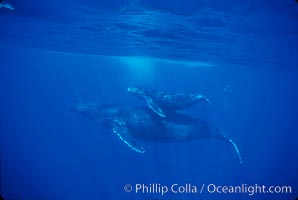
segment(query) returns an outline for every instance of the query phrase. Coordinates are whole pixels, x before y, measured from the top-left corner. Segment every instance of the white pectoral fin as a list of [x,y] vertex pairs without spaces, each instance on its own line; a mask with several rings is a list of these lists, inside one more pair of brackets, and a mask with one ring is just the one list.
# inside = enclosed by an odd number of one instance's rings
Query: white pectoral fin
[[224,140],[228,143],[232,145],[237,155],[241,165],[243,163],[243,159],[242,158],[239,150],[237,146],[234,141],[226,136],[221,132],[218,136],[220,136],[218,137]]
[[234,141],[228,138],[228,143],[229,141],[230,145],[231,143],[234,148],[236,152],[239,159],[241,165],[243,162],[243,160],[240,154],[239,150],[237,146],[234,142]]
[[157,114],[162,117],[165,117],[166,115],[162,109],[155,103],[157,102],[154,102],[152,98],[148,98],[146,99],[148,107],[151,109]]
[[145,151],[143,147],[137,144],[138,143],[134,140],[129,132],[125,123],[123,120],[115,119],[114,121],[113,119],[112,128],[113,132],[118,136],[121,141],[122,141],[129,147],[133,150],[139,153],[144,153]]

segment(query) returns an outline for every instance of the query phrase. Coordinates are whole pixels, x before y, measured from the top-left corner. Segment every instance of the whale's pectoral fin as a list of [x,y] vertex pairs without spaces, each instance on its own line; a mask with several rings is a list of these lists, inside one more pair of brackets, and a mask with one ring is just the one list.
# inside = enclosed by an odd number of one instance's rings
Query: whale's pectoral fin
[[126,123],[122,120],[118,119],[114,119],[112,123],[112,129],[113,131],[120,139],[122,141],[126,144],[133,150],[139,153],[144,153],[145,151],[143,147],[138,145],[135,140],[134,140],[130,134],[128,129],[127,128]]
[[156,103],[152,98],[148,97],[147,99],[146,97],[147,104],[149,107],[151,109],[157,114],[162,117],[165,117],[166,116],[164,112]]
[[239,159],[241,165],[243,162],[243,160],[240,154],[239,150],[237,146],[232,139],[228,138],[227,137],[227,141],[231,144],[232,144],[232,145],[234,148],[236,152]]
[[243,160],[241,156],[238,148],[234,141],[226,136],[222,133],[221,133],[217,136],[220,136],[218,137],[226,141],[227,143],[232,145],[237,155],[241,165],[243,162]]

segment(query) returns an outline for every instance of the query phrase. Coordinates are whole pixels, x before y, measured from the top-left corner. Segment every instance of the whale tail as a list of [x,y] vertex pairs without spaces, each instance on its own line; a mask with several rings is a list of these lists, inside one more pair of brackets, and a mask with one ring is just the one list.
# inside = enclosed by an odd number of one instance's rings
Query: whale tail
[[243,159],[242,158],[239,150],[237,146],[233,140],[229,138],[224,134],[220,131],[218,134],[219,138],[223,140],[229,144],[231,144],[233,147],[237,155],[241,165],[243,163]]

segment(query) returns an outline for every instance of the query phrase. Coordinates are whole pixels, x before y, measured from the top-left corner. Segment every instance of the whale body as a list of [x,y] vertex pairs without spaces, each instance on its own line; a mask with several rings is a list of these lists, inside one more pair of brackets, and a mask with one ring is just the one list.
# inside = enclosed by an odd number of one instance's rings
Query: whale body
[[176,93],[170,93],[152,89],[147,88],[133,87],[128,87],[127,90],[128,92],[145,101],[150,109],[160,116],[163,117],[170,113],[185,109],[191,106],[200,102],[206,102],[210,105],[210,101],[207,98],[200,94],[185,94],[180,92]]
[[77,104],[73,109],[77,112],[105,127],[111,129],[113,133],[117,135],[121,141],[122,141],[133,150],[139,153],[143,153],[146,151],[140,142],[141,140],[145,141],[160,142],[166,143],[167,142],[180,142],[206,138],[211,138],[223,140],[233,146],[241,163],[242,161],[238,148],[234,142],[223,134],[220,130],[213,128],[204,120],[196,119],[184,114],[174,113],[165,117],[161,117],[148,108],[123,105],[118,105],[114,106],[110,105],[105,105],[94,103],[83,104]]

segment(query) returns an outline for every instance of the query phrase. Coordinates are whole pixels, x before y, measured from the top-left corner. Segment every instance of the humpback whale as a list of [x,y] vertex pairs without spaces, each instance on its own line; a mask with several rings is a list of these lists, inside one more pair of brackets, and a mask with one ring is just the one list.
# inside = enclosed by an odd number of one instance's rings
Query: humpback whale
[[123,105],[119,105],[113,106],[94,103],[82,103],[77,105],[72,109],[79,113],[105,127],[111,129],[113,133],[131,149],[139,153],[144,153],[145,151],[144,147],[140,145],[140,141],[165,142],[180,142],[206,138],[220,139],[232,145],[241,163],[242,161],[238,148],[234,142],[223,134],[220,130],[212,128],[206,121],[193,118],[185,114],[177,113],[173,113],[165,117],[161,117],[155,114],[151,109],[139,107]]
[[155,113],[162,117],[165,117],[168,113],[173,112],[187,108],[199,102],[204,102],[204,101],[210,104],[209,100],[202,95],[200,94],[189,94],[189,95],[181,93],[168,93],[156,90],[146,88],[130,87],[126,89],[128,90],[128,92],[133,94],[143,100],[145,100],[149,108],[153,110]]

